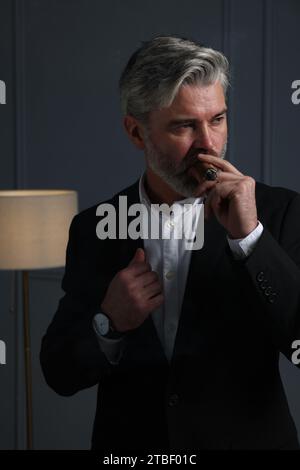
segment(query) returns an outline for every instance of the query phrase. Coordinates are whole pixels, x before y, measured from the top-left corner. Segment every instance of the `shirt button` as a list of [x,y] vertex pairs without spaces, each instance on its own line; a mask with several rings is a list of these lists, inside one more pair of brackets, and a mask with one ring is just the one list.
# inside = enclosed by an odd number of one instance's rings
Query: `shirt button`
[[167,225],[170,229],[173,229],[175,225],[175,223],[171,221],[169,221],[168,220]]
[[276,300],[277,294],[273,292],[268,298],[268,300],[270,303],[274,303]]
[[169,280],[173,279],[175,275],[175,272],[174,271],[170,271],[166,273],[165,277]]
[[263,271],[262,271],[258,273],[257,276],[257,281],[261,282],[265,280],[265,275]]
[[179,396],[177,394],[173,394],[169,396],[168,404],[171,408],[172,407],[177,405],[179,401]]
[[272,292],[272,287],[270,286],[268,286],[265,291],[265,293],[264,291],[265,296],[269,296]]
[[267,289],[268,285],[268,281],[266,280],[265,280],[261,282],[260,285],[260,289],[263,290]]

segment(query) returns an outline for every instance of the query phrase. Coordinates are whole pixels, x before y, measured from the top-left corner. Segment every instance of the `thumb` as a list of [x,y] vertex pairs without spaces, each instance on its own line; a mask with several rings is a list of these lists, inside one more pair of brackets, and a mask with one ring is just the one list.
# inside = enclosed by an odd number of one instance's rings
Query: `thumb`
[[129,266],[134,264],[137,263],[145,262],[145,253],[143,249],[142,248],[138,248],[135,253],[132,259],[129,264]]

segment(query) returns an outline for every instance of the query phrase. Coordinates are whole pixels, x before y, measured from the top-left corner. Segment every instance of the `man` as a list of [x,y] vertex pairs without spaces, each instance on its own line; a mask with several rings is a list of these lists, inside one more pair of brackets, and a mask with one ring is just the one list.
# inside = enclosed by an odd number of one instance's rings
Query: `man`
[[[65,294],[43,340],[41,354],[41,363],[47,383],[60,395],[71,395],[84,388],[99,385],[92,448],[103,451],[158,451],[217,449],[265,449],[298,448],[297,434],[288,406],[278,368],[279,352],[291,360],[294,341],[300,338],[300,196],[294,192],[257,183],[225,160],[227,138],[226,103],[225,96],[228,83],[228,62],[221,53],[184,39],[173,37],[156,37],[137,50],[130,59],[121,77],[120,88],[125,130],[133,144],[145,153],[146,171],[139,180],[107,201],[119,212],[119,196],[126,196],[128,207],[141,202],[157,216],[156,203],[184,209],[187,202],[193,209],[205,202],[204,247],[197,250],[187,250],[183,239],[167,238],[97,237],[98,205],[84,211],[73,219],[70,229],[65,276],[62,283]],[[169,234],[180,223],[176,217],[167,223],[165,216],[157,218]],[[189,211],[187,219],[190,225],[201,223],[198,211]]]

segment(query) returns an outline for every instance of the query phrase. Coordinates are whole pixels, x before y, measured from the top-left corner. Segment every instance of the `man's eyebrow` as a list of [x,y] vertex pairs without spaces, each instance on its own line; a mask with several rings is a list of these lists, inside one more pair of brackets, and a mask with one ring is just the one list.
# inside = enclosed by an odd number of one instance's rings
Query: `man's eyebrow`
[[[185,118],[185,116],[174,119],[172,119],[168,124],[169,126],[173,126],[179,124],[198,121],[195,118],[186,116]],[[227,108],[224,108],[224,109],[213,116],[212,119],[213,119],[226,113],[227,112]]]
[[227,107],[225,107],[221,112],[217,113],[214,117],[217,117],[226,113],[227,111]]
[[178,124],[186,123],[187,122],[194,122],[197,120],[194,118],[187,117],[183,117],[181,118],[173,119],[170,121],[169,121],[168,125],[171,126]]

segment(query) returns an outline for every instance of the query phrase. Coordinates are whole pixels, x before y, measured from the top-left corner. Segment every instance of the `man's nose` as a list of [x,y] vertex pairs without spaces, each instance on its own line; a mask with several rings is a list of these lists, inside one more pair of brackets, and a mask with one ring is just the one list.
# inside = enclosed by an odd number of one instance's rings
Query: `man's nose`
[[207,124],[203,124],[197,128],[195,132],[195,137],[194,146],[209,151],[214,148],[213,142],[212,139],[211,132]]

